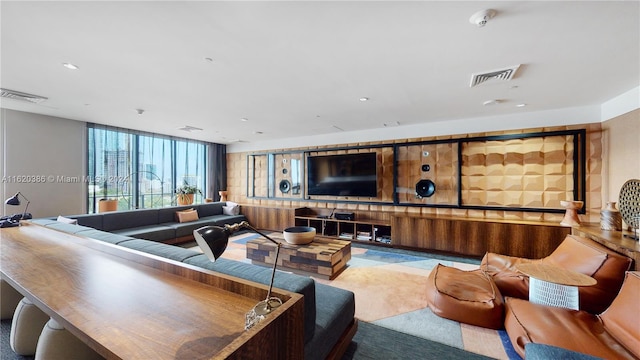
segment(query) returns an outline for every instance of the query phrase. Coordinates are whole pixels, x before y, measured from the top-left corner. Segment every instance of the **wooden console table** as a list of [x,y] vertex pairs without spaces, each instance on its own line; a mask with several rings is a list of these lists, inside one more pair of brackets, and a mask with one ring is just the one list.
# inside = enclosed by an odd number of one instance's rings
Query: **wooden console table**
[[245,313],[266,296],[266,286],[95,240],[60,232],[33,224],[0,230],[1,256],[0,267],[2,278],[77,337],[107,359],[245,359],[250,358],[299,359],[303,358],[303,295],[274,289],[274,294],[285,302],[263,321],[248,331],[244,331]]

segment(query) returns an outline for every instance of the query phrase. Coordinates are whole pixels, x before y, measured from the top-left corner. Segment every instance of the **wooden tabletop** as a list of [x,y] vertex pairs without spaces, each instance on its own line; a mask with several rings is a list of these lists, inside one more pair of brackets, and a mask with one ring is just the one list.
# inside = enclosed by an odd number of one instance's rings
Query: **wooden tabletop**
[[[226,290],[194,279],[198,277],[205,278],[207,273],[195,272],[191,279],[132,260],[137,257],[147,263],[156,262],[158,267],[180,267],[168,261],[134,254],[130,251],[94,240],[79,237],[31,224],[14,228],[0,230],[1,246],[1,269],[2,277],[40,308],[104,357],[112,359],[194,359],[225,358],[232,355],[262,329],[244,331],[245,314],[264,296],[264,290],[240,281],[231,287],[250,289],[243,294]],[[287,302],[273,314],[274,319],[298,302]],[[204,282],[231,281],[223,278],[212,277]],[[299,325],[301,332],[302,321],[296,319],[294,328]],[[194,269],[182,268],[185,274]],[[125,256],[116,256],[118,251],[124,252]],[[302,301],[297,308],[301,316]]]
[[542,263],[531,263],[527,264],[520,264],[515,267],[521,272],[531,277],[536,279],[561,285],[574,286],[594,286],[597,282],[595,279],[589,276],[562,268]]

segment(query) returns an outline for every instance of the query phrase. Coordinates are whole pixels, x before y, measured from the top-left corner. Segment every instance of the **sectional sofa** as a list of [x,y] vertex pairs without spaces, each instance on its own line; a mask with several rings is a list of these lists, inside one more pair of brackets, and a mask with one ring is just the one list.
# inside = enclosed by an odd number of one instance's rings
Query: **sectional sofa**
[[[174,207],[162,209],[149,209],[85,215],[66,216],[60,221],[56,218],[33,219],[31,222],[53,229],[110,243],[236,277],[263,284],[268,285],[271,279],[271,269],[243,262],[220,258],[214,264],[202,253],[165,243],[164,242],[182,242],[193,229],[210,224],[220,225],[226,223],[235,223],[246,219],[241,215],[228,215],[222,214],[223,203],[210,203],[187,207]],[[275,276],[274,287],[302,294],[304,298],[304,346],[305,359],[339,359],[350,342],[357,329],[357,321],[355,317],[355,298],[352,292],[317,283],[309,277],[279,271]],[[177,211],[194,207],[202,214],[197,222],[179,223],[171,220]],[[77,220],[77,224],[66,223],[68,219]]]

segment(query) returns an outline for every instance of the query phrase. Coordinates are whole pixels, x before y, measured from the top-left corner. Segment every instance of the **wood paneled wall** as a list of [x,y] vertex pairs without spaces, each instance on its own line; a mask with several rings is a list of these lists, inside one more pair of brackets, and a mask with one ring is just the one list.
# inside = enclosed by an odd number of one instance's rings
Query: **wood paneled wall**
[[[429,199],[435,203],[448,203],[457,193],[457,149],[450,148],[451,144],[430,144],[414,148],[409,143],[460,138],[582,129],[586,129],[586,197],[587,215],[580,215],[582,222],[598,222],[602,201],[601,197],[602,175],[602,141],[601,124],[590,124],[545,128],[525,129],[514,131],[469,134],[465,136],[456,136],[409,138],[395,141],[396,144],[408,143],[406,147],[400,146],[399,163],[399,173],[408,175],[399,176],[399,187],[409,189],[402,196],[409,200],[414,195],[415,179],[426,175],[420,172],[421,156],[428,150],[432,167],[430,176],[437,176],[440,185],[435,196]],[[523,206],[528,203],[559,201],[566,193],[566,187],[556,191],[552,181],[566,181],[567,173],[574,171],[560,159],[573,151],[566,144],[531,142],[526,138],[522,143],[522,152],[507,155],[507,163],[520,162],[517,174],[512,174],[516,166],[494,167],[490,169],[491,183],[480,190],[486,193],[492,191],[491,198],[507,204],[518,203]],[[247,178],[266,184],[266,165],[254,174],[247,175],[247,161],[249,153],[228,153],[228,185],[229,199],[239,203],[275,207],[308,207],[332,209],[337,206],[334,202],[296,200],[286,199],[278,196],[268,199],[258,199],[247,197]],[[384,211],[409,214],[440,215],[490,219],[559,222],[564,215],[550,213],[495,210],[485,210],[365,204],[343,203],[337,205],[340,210]],[[380,183],[379,201],[391,201],[393,190],[393,147],[381,147],[373,149],[378,155]],[[515,177],[525,178],[529,175],[535,180],[518,183],[519,188],[536,187],[540,193],[553,193],[551,197],[525,198],[519,195],[507,194],[497,186],[515,186],[509,181],[515,181]],[[505,144],[492,144],[490,151],[484,150],[485,154],[481,159],[489,166],[497,155],[504,161],[506,155],[499,149]],[[532,169],[523,167],[521,159],[541,151],[548,154],[542,157],[534,172],[539,175],[532,175]],[[296,149],[272,149],[273,152],[296,150],[324,153],[322,146]],[[327,145],[326,148],[341,146],[347,147],[354,146],[380,145],[380,142]],[[559,171],[564,172],[562,179],[548,178],[540,183],[535,176],[554,175]],[[467,200],[473,203],[474,197],[468,193]],[[261,189],[259,193],[267,193],[267,189]]]

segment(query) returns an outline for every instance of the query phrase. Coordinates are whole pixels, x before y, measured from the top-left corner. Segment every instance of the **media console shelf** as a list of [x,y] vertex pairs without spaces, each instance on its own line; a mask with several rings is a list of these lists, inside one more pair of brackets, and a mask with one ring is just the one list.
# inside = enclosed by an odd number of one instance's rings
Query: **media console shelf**
[[343,220],[335,218],[335,214],[345,212],[340,210],[322,209],[314,209],[305,207],[295,209],[295,226],[307,226],[315,228],[317,235],[338,239],[376,243],[390,245],[392,244],[390,219],[388,213],[368,211],[360,211],[354,212],[354,220]]

